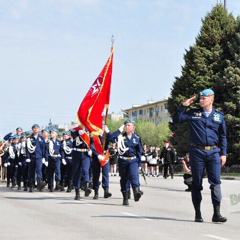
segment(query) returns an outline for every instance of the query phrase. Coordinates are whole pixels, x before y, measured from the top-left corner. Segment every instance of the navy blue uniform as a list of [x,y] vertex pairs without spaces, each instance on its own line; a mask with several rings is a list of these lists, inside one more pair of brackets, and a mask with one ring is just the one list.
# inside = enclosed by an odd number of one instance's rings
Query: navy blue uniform
[[43,137],[39,135],[35,137],[33,133],[28,139],[27,137],[27,159],[28,159],[32,160],[29,163],[29,176],[28,174],[29,180],[29,185],[31,190],[35,180],[35,172],[36,174],[36,178],[40,183],[42,180],[42,164],[43,158],[46,159],[46,145],[45,141]]
[[71,190],[72,182],[73,182],[73,178],[72,171],[73,171],[72,166],[72,150],[73,142],[71,138],[70,138],[66,140],[65,139],[62,143],[63,149],[63,156],[62,156],[65,160],[67,164],[66,165],[66,172],[68,184],[68,192],[72,191]]
[[[93,182],[93,189],[96,191],[94,192],[98,191],[99,187],[99,180],[101,169],[102,171],[102,185],[103,189],[108,191],[109,185],[109,175],[110,165],[110,161],[108,161],[105,165],[101,167],[98,157],[99,154],[98,153],[95,148],[93,140],[92,142],[91,140],[92,158],[92,164]],[[103,144],[103,136],[99,136],[100,139],[102,144]],[[107,150],[108,145],[107,140],[105,146],[105,150]],[[110,197],[110,194],[105,194],[105,198]]]
[[[121,188],[122,193],[128,192],[129,184],[128,179],[130,182],[132,187],[135,188],[140,186],[138,170],[140,166],[141,168],[141,157],[143,149],[143,148],[140,136],[136,133],[133,133],[132,138],[131,136],[130,140],[125,132],[123,135],[124,143],[124,145],[129,149],[123,153],[119,155],[118,163],[119,167],[119,173],[121,178],[120,182]],[[118,129],[115,133],[108,133],[108,138],[110,142],[115,142],[121,133]]]
[[75,131],[71,133],[73,138],[72,153],[72,159],[73,179],[73,184],[75,188],[79,190],[81,186],[81,181],[83,180],[85,186],[85,190],[88,186],[89,182],[89,171],[91,160],[88,154],[88,148],[87,144],[83,141],[79,135],[78,131]]
[[195,109],[191,109],[186,112],[187,107],[182,106],[177,109],[172,122],[179,123],[188,121],[190,124],[190,139],[191,143],[190,152],[190,161],[192,173],[193,180],[192,185],[192,199],[194,206],[200,204],[202,199],[201,192],[202,188],[202,180],[204,173],[204,169],[206,168],[210,185],[212,201],[213,204],[219,204],[221,201],[221,190],[220,186],[221,162],[220,156],[226,156],[227,152],[226,125],[223,113],[213,108],[209,116],[207,117],[202,108]]
[[62,145],[60,140],[58,139],[54,139],[56,140],[51,139],[49,142],[48,161],[47,173],[48,175],[48,182],[51,192],[52,190],[54,178],[54,174],[55,172],[56,186],[56,190],[59,190],[59,183],[61,179],[61,171],[60,166],[61,168],[62,150]]

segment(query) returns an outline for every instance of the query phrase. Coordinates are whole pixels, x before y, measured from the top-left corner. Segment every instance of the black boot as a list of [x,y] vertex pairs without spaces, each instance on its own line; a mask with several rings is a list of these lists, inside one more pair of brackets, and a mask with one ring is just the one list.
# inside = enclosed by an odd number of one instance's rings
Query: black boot
[[7,180],[7,186],[5,187],[10,187],[10,180]]
[[109,191],[109,187],[104,187],[104,198],[108,198],[112,196],[112,195]]
[[54,192],[53,185],[54,184],[49,184],[49,188],[50,192]]
[[195,222],[203,222],[203,220],[201,214],[200,208],[200,204],[198,205],[194,205],[195,211]]
[[37,183],[37,190],[41,192],[42,192],[45,185],[40,178],[39,180],[38,178]]
[[21,190],[21,183],[19,183],[18,186],[18,190]]
[[139,201],[139,199],[140,199],[142,194],[141,193],[139,189],[139,187],[134,187],[133,189],[134,197],[134,201]]
[[214,203],[213,207],[214,209],[214,213],[212,218],[212,222],[222,222],[222,223],[227,221],[227,218],[221,216],[220,211],[220,204],[216,205]]
[[11,188],[14,188],[16,185],[16,180],[14,179],[12,179],[12,184]]
[[60,191],[64,191],[65,183],[66,182],[62,182],[61,186],[60,187]]
[[72,188],[72,183],[70,181],[68,184],[67,192],[71,192]]
[[27,188],[27,182],[24,182],[24,191],[25,191],[29,190]]
[[89,183],[85,182],[84,184],[84,188],[85,194],[86,197],[90,195],[92,191],[89,187]]
[[128,199],[131,199],[131,189],[129,189],[128,192]]
[[127,205],[125,206],[129,205],[128,198],[128,192],[124,192],[122,193],[123,197],[123,204],[121,205]]
[[30,182],[29,185],[29,192],[33,192],[34,190],[33,191],[34,187],[33,183]]
[[99,195],[98,194],[98,190],[94,190],[94,195],[93,199],[98,199]]
[[59,181],[56,181],[55,191],[56,190],[60,190],[60,188]]
[[75,189],[76,196],[75,196],[74,200],[80,200],[80,193],[79,189]]

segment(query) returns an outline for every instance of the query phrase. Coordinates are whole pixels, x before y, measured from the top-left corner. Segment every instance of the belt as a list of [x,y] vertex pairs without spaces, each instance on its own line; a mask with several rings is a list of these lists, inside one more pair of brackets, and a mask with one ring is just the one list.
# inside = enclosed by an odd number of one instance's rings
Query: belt
[[89,150],[87,149],[83,149],[73,148],[74,151],[83,152],[87,152]]
[[[52,157],[57,158],[57,157],[61,157],[61,155],[59,154],[56,154],[52,155]],[[51,156],[51,155],[50,154],[50,156]]]
[[126,157],[120,156],[121,159],[128,160],[132,160],[136,158],[135,156],[133,157]]
[[216,148],[217,146],[216,145],[210,146],[202,146],[197,144],[191,143],[191,146],[201,149],[208,151]]
[[72,159],[72,157],[66,157],[66,159]]

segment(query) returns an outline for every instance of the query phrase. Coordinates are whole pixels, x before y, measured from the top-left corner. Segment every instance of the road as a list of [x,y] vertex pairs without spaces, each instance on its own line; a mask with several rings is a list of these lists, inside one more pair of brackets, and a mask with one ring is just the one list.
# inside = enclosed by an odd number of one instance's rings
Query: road
[[213,211],[210,196],[209,184],[205,178],[204,183],[202,208],[202,212],[204,223],[196,223],[193,221],[194,217],[194,212],[191,201],[190,193],[184,191],[185,187],[181,176],[177,176],[172,179],[155,178],[151,177],[147,178],[147,186],[141,178],[143,192],[144,194],[138,203],[131,199],[128,206],[122,206],[122,197],[119,185],[119,177],[111,177],[110,182],[110,189],[113,195],[110,199],[103,199],[103,190],[100,188],[100,198],[97,200],[92,200],[93,194],[86,198],[81,191],[81,201],[74,201],[74,192],[69,193],[63,192],[55,192],[51,193],[47,191],[31,193],[5,187],[6,183],[0,183],[0,208],[1,212],[0,225],[0,238],[6,240],[14,239],[21,240],[57,240],[68,239],[73,240],[78,239],[115,239],[139,239],[165,239],[184,240],[188,239],[201,240],[209,240],[213,239],[224,240],[234,240],[239,239],[240,233],[240,203],[233,205],[230,199],[230,195],[239,196],[240,201],[240,180],[222,180],[222,188],[223,196],[221,213],[228,218],[227,222],[223,224],[212,223],[211,220]]

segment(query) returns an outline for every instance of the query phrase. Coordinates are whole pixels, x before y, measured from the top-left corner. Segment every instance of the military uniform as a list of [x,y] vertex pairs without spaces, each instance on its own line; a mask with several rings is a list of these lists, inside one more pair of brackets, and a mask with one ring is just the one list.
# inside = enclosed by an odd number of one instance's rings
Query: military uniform
[[79,132],[81,130],[77,130],[73,129],[71,132],[71,136],[73,137],[72,154],[72,158],[73,178],[73,184],[75,188],[75,194],[76,192],[75,200],[80,200],[80,193],[81,181],[83,181],[85,196],[89,196],[91,192],[91,190],[89,187],[89,180],[90,182],[89,173],[91,159],[89,155],[89,147],[87,142],[82,139],[84,135],[89,140],[89,145],[90,143],[90,139],[87,133],[82,130],[81,134],[83,135],[83,136],[81,136]]
[[[33,189],[35,181],[35,173],[36,175],[37,182],[38,188],[38,190],[42,191],[42,190],[45,185],[42,181],[42,165],[46,158],[46,144],[44,139],[40,134],[34,135],[34,133],[29,137],[27,139],[27,158],[26,162],[30,163],[29,164],[29,176],[28,174],[29,180],[29,192],[33,192]],[[33,124],[32,129],[36,127],[39,128],[39,124]]]
[[[193,108],[188,111],[186,106],[182,105],[177,110],[172,121],[175,123],[179,123],[188,121],[190,124],[190,140],[191,144],[190,151],[190,162],[193,180],[192,183],[192,201],[195,208],[196,212],[200,212],[200,204],[202,200],[201,190],[203,189],[202,182],[205,167],[208,175],[208,180],[210,184],[212,203],[214,207],[214,212],[213,221],[218,220],[216,221],[222,222],[226,221],[226,218],[222,218],[219,211],[220,202],[222,197],[221,192],[221,184],[220,177],[222,164],[220,156],[227,156],[226,124],[223,113],[213,107],[212,110],[207,117],[207,112],[202,109],[204,108]],[[214,95],[214,92],[210,89],[206,89],[199,94],[205,97]],[[202,221],[201,215],[194,220],[197,221]],[[220,217],[215,218],[216,215]],[[219,214],[214,214],[218,212]]]

